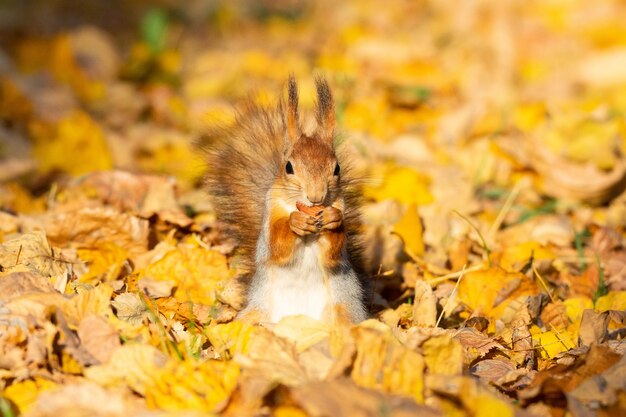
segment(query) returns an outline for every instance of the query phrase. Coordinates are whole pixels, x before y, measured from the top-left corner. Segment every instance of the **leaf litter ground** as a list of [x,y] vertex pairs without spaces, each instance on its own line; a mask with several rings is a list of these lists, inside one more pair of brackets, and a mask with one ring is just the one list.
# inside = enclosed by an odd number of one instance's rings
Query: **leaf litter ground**
[[[16,23],[2,25],[0,97],[0,413],[4,416],[250,415],[303,416],[405,416],[622,415],[626,406],[626,193],[626,55],[625,6],[620,3],[508,1],[394,2],[381,7],[379,2],[204,2],[161,8],[119,3],[116,27],[96,4],[77,8],[59,1],[45,7],[12,7]],[[208,168],[193,143],[210,143],[214,126],[232,123],[233,107],[246,98],[270,104],[292,71],[301,82],[303,106],[313,106],[313,74],[324,73],[333,84],[343,141],[365,179],[363,214],[366,258],[373,284],[372,319],[351,327],[335,327],[304,317],[289,317],[272,326],[251,326],[233,319],[244,303],[236,279],[242,268],[236,245],[222,234],[200,179]],[[69,29],[67,21],[83,22]]]

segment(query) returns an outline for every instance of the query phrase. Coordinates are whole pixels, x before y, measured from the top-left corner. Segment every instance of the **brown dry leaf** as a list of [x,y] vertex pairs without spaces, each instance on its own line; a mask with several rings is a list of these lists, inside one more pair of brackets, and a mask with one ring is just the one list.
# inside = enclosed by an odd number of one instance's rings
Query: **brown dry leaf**
[[119,212],[115,209],[102,207],[91,208],[87,207],[56,213],[52,212],[45,216],[45,229],[50,240],[60,245],[65,245],[69,243],[78,247],[98,247],[107,241],[125,249],[131,258],[145,252],[148,246],[148,221],[128,214]]
[[413,303],[413,319],[412,324],[415,326],[434,327],[437,319],[437,299],[432,290],[432,289],[429,283],[423,280],[417,280],[415,283],[415,293]]
[[161,298],[170,297],[172,294],[176,284],[174,280],[157,280],[147,277],[143,277],[138,280],[138,286],[148,297],[153,298]]
[[32,417],[55,417],[59,416],[70,417],[122,417],[130,415],[140,415],[146,408],[133,398],[127,390],[116,388],[107,389],[87,380],[68,384],[46,391],[39,395],[30,410],[25,416]]
[[588,352],[579,352],[575,359],[567,365],[559,365],[540,371],[529,385],[518,392],[518,398],[524,403],[530,402],[540,397],[548,404],[558,404],[565,399],[565,394],[571,392],[585,380],[603,372],[620,361],[623,356],[613,352],[610,348],[600,345],[592,345]]
[[496,359],[490,359],[482,360],[473,365],[470,369],[471,374],[486,382],[492,383],[504,377],[509,373],[517,369],[516,362],[508,360],[504,358],[498,358]]
[[540,317],[543,322],[547,328],[551,329],[562,330],[567,328],[570,324],[570,322],[566,313],[566,306],[561,302],[557,300],[557,301],[548,304],[544,307]]
[[316,417],[334,416],[339,417],[378,417],[384,412],[386,416],[395,417],[406,417],[418,415],[428,417],[441,415],[442,414],[423,405],[419,405],[406,398],[384,394],[374,390],[360,387],[348,379],[338,379],[333,381],[321,382],[314,382],[291,389],[291,395],[296,403],[306,411],[309,416]]
[[79,325],[77,331],[81,344],[84,349],[101,363],[106,362],[110,359],[111,354],[120,346],[119,334],[115,330],[102,316],[93,315],[89,315],[82,320]]
[[459,330],[454,336],[454,338],[459,340],[466,351],[466,354],[470,354],[471,357],[483,357],[493,349],[504,350],[504,347],[499,343],[494,340],[494,338],[487,336],[474,328],[466,327]]
[[599,313],[589,309],[583,311],[582,319],[580,323],[579,332],[580,344],[583,345],[599,344],[604,342],[607,340],[609,317],[609,312],[606,311]]
[[[626,356],[622,356],[621,360],[595,377],[587,379],[581,382],[579,386],[574,389],[567,394],[568,403],[571,404],[574,400],[578,403],[576,407],[584,406],[587,413],[597,412],[598,409],[604,411],[611,408],[617,412],[623,407],[623,401],[621,397],[626,390]],[[577,410],[573,406],[572,410]]]
[[53,293],[54,289],[49,279],[39,274],[28,272],[15,272],[4,275],[0,280],[0,299],[4,301],[10,300],[16,297],[28,294],[41,292],[48,293]]
[[529,141],[524,142],[529,153],[531,166],[537,171],[543,180],[542,189],[546,194],[566,199],[581,200],[598,204],[605,202],[621,193],[626,188],[626,160],[618,160],[613,168],[607,172],[599,170],[595,165],[589,163],[585,164],[576,163],[552,152],[546,147],[536,141]]
[[2,274],[13,272],[28,271],[50,277],[57,277],[67,273],[67,263],[60,255],[56,254],[49,244],[45,234],[41,231],[37,231],[17,236],[0,245],[0,262]]

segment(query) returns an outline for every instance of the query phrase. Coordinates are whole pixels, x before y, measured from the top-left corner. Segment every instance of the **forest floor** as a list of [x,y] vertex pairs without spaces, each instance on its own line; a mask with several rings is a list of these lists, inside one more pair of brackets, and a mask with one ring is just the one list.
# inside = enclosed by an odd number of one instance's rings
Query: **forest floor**
[[[195,1],[177,5],[172,2],[114,2],[105,10],[96,2],[46,1],[37,0],[32,8],[17,4],[0,14],[0,238],[0,416],[339,416],[623,416],[626,409],[626,104],[626,5],[622,2],[488,0],[378,2]],[[327,324],[299,315],[272,325],[253,326],[234,319],[244,302],[235,277],[241,272],[236,243],[224,237],[202,180],[208,168],[197,142],[211,143],[211,126],[232,124],[236,107],[247,99],[268,105],[282,96],[289,73],[299,80],[303,113],[310,113],[315,101],[314,76],[323,74],[332,86],[342,140],[364,178],[363,247],[372,283],[372,319],[352,326]]]

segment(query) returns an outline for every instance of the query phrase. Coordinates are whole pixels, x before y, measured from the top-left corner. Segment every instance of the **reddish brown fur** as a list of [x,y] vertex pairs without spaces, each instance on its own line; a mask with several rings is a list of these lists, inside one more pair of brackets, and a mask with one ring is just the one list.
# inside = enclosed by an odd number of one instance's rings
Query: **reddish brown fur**
[[324,251],[324,266],[329,269],[337,267],[341,261],[342,251],[343,250],[346,238],[346,234],[343,225],[338,228],[333,230],[326,230],[322,232],[319,239]]
[[283,265],[289,263],[292,259],[296,241],[298,237],[291,229],[289,225],[289,218],[283,215],[271,215],[270,220],[269,243],[270,241],[270,262],[277,265]]

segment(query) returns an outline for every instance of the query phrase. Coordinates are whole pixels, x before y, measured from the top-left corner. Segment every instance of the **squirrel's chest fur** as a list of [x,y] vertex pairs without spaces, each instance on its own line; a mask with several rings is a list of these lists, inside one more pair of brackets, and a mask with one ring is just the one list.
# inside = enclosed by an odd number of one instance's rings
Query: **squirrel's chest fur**
[[332,290],[319,259],[320,249],[317,242],[313,241],[301,245],[294,253],[293,262],[285,266],[267,266],[267,272],[268,284],[267,288],[268,314],[272,322],[276,322],[285,316],[303,314],[317,319],[321,319],[325,309],[332,299]]
[[268,228],[266,224],[257,245],[257,269],[252,281],[252,286],[247,308],[263,310],[271,322],[277,322],[284,317],[294,315],[305,315],[317,319],[321,319],[327,306],[331,305],[333,301],[333,290],[329,279],[320,259],[321,249],[317,239],[306,239],[298,244],[293,254],[292,261],[285,265],[272,265],[267,263],[269,243]]

